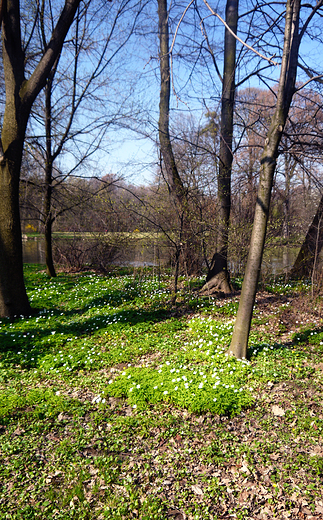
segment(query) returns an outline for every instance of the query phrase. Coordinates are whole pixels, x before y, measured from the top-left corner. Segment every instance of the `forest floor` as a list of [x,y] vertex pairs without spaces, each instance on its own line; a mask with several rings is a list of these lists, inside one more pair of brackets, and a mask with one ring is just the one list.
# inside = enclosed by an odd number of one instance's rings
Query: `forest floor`
[[35,312],[34,316],[0,321],[0,519],[126,519],[157,520],[260,519],[323,519],[323,360],[323,298],[318,289],[314,295],[306,284],[277,282],[264,284],[257,296],[250,338],[249,361],[238,361],[226,356],[238,303],[238,293],[230,298],[199,298],[195,289],[202,281],[184,281],[176,305],[170,303],[170,278],[154,279],[148,274],[136,278],[131,275],[100,276],[93,273],[61,274],[50,281],[40,269],[29,265],[26,270],[27,291]]

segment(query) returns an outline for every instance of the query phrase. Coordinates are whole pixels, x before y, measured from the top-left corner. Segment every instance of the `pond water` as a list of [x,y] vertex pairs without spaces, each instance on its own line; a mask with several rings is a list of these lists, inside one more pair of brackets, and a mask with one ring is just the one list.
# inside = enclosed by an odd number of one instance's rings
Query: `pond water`
[[24,263],[30,263],[45,264],[45,256],[43,240],[37,237],[32,238],[23,239],[22,243],[23,247],[23,259]]
[[[150,266],[156,266],[165,264],[167,260],[167,254],[166,249],[162,247],[158,247],[153,242],[151,245],[138,241],[137,245],[133,243],[125,246],[121,246],[115,258],[114,265],[130,265],[135,267]],[[267,251],[264,256],[262,269],[266,274],[277,275],[284,273],[289,270],[293,264],[299,249],[293,248],[281,247],[280,249],[276,248],[274,253]],[[42,237],[34,237],[23,240],[23,259],[25,263],[32,263],[45,264],[45,260],[44,245]],[[238,267],[233,264],[229,266],[233,275]]]
[[[131,243],[114,246],[116,250],[114,254],[114,259],[112,263],[115,265],[124,266],[128,265],[136,267],[164,265],[168,260],[166,248],[161,245],[157,246],[153,241],[150,245],[139,240],[136,244],[133,240]],[[44,241],[42,237],[29,237],[23,239],[23,259],[24,263],[30,263],[45,264],[45,260]],[[84,243],[92,244],[90,239]],[[59,246],[59,240],[55,239],[56,242]],[[66,245],[66,239],[64,239],[65,243]]]

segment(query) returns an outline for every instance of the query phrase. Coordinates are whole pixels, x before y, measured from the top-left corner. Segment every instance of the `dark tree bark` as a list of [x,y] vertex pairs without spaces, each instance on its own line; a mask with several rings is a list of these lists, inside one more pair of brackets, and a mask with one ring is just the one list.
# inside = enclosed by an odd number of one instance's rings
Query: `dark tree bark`
[[246,358],[248,341],[253,309],[261,266],[269,213],[270,200],[279,146],[295,88],[299,47],[301,37],[299,31],[300,0],[287,0],[286,9],[284,43],[276,107],[266,139],[261,161],[261,169],[252,234],[248,258],[237,316],[229,352],[238,358]]
[[65,4],[51,38],[46,51],[28,80],[25,79],[24,52],[22,45],[20,25],[20,11],[19,0],[3,0],[2,46],[6,93],[5,109],[1,135],[3,153],[0,164],[0,195],[1,199],[0,210],[0,316],[30,315],[31,310],[24,284],[20,219],[19,210],[19,188],[20,172],[26,128],[32,105],[40,91],[45,85],[47,77],[60,53],[67,33],[73,19],[80,0],[66,0]]
[[323,195],[311,224],[308,230],[304,241],[299,252],[295,262],[289,274],[289,277],[294,278],[310,278],[312,275],[316,259],[322,250],[323,244]]
[[197,272],[199,261],[198,254],[198,247],[190,223],[190,214],[189,203],[186,190],[178,171],[171,141],[169,129],[170,101],[170,90],[171,86],[170,69],[169,42],[169,34],[167,4],[167,0],[158,0],[159,35],[160,47],[159,60],[160,58],[160,79],[161,83],[160,88],[159,121],[158,125],[160,148],[163,160],[168,188],[179,218],[179,238],[176,254],[177,264],[181,256],[185,264],[186,268],[188,274],[193,274]]
[[159,35],[160,47],[160,82],[159,125],[159,138],[161,151],[167,176],[167,180],[171,193],[177,200],[182,209],[186,203],[186,192],[178,171],[175,160],[169,130],[170,98],[170,87],[171,89],[170,72],[169,41],[168,12],[167,11],[167,0],[158,0]]
[[54,67],[47,81],[45,89],[45,120],[46,142],[46,153],[45,176],[45,182],[44,205],[43,209],[44,217],[44,231],[45,253],[46,271],[49,277],[56,277],[56,273],[53,260],[52,247],[52,225],[54,220],[52,216],[51,203],[52,193],[53,171],[52,137],[52,130],[51,126],[52,122],[52,112],[51,108],[52,104],[52,88],[53,80],[56,68]]
[[[232,292],[232,288],[228,268],[228,238],[231,203],[231,179],[233,155],[232,152],[233,130],[233,118],[235,90],[236,46],[236,38],[225,28],[224,55],[224,68],[222,88],[219,162],[218,185],[219,215],[218,244],[218,251],[214,254],[209,272],[206,279],[206,283],[201,290],[201,294],[207,294],[220,291],[226,294]],[[235,34],[237,33],[238,15],[239,0],[227,0],[226,9],[226,23]]]

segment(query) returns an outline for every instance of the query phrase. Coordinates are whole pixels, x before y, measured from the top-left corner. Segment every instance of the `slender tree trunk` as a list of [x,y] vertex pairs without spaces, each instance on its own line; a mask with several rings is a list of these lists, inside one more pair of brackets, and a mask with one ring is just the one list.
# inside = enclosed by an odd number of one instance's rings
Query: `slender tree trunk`
[[167,0],[158,0],[159,33],[160,47],[160,78],[161,82],[160,89],[159,118],[159,136],[160,146],[171,194],[175,197],[183,211],[186,201],[186,192],[179,174],[177,168],[173,152],[169,131],[170,97],[170,68],[169,45],[169,32],[168,23]]
[[[222,89],[220,135],[219,168],[218,181],[219,218],[218,241],[218,251],[214,254],[208,274],[206,279],[206,283],[202,289],[200,294],[205,294],[217,291],[228,293],[232,292],[232,288],[228,268],[228,241],[229,225],[231,205],[231,179],[233,156],[232,152],[233,130],[233,118],[235,91],[236,44],[236,38],[225,28],[224,57],[224,69]],[[226,23],[235,34],[237,32],[239,0],[227,0],[226,9]]]
[[291,164],[287,157],[287,155],[285,152],[285,187],[283,197],[283,238],[289,241],[290,233],[290,228],[289,224],[290,218],[290,187],[291,179],[290,168]]
[[170,98],[170,89],[171,85],[170,76],[169,35],[167,4],[167,0],[158,0],[159,35],[160,45],[160,78],[161,82],[160,89],[159,118],[158,129],[159,127],[159,139],[161,152],[163,159],[170,195],[176,209],[178,216],[179,228],[179,244],[181,251],[183,260],[186,264],[188,273],[192,274],[197,272],[199,261],[198,245],[191,227],[191,223],[187,192],[178,171],[169,132]]
[[289,274],[289,277],[294,278],[310,278],[312,274],[316,256],[318,256],[323,246],[323,227],[321,223],[323,216],[323,195],[318,206],[316,213],[308,230],[304,241],[299,252],[295,262]]
[[283,224],[283,228],[282,232],[283,238],[289,241],[290,235],[290,228],[289,224],[290,218],[290,203],[289,194],[285,191],[283,203],[283,219],[284,217]]
[[53,170],[52,141],[52,127],[51,129],[52,115],[51,105],[52,97],[52,83],[55,71],[54,68],[48,79],[45,89],[45,120],[46,142],[46,154],[45,177],[44,211],[44,219],[45,223],[44,227],[45,249],[46,270],[49,277],[56,277],[56,273],[53,261],[52,248],[52,225],[53,221],[51,209],[52,184],[53,180],[52,174]]
[[244,201],[245,212],[245,216],[247,223],[252,222],[253,218],[254,201],[255,197],[254,174],[254,158],[253,156],[254,152],[251,145],[249,143],[248,158],[248,163],[247,186],[247,192],[246,197]]
[[45,222],[44,231],[45,253],[46,271],[49,277],[56,277],[56,273],[53,261],[52,246],[52,221],[51,212],[49,212],[48,216]]
[[250,248],[242,289],[239,306],[231,343],[229,351],[238,358],[245,358],[247,354],[247,347],[253,309],[261,266],[269,213],[269,208],[274,175],[278,153],[278,148],[286,121],[295,88],[299,43],[299,24],[300,0],[287,0],[286,11],[284,45],[276,107],[266,139],[261,161],[261,169]]

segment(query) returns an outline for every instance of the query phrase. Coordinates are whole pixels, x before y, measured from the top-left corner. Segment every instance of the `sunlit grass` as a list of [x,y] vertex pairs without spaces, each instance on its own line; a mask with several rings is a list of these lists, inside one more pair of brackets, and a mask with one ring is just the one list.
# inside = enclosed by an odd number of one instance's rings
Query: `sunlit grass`
[[[198,294],[185,290],[178,297],[178,304],[187,310],[179,317],[169,317],[173,310],[170,303],[171,281],[167,275],[157,279],[148,274],[136,279],[131,275],[117,276],[102,276],[91,273],[72,275],[60,274],[57,278],[48,279],[44,272],[34,267],[26,267],[26,281],[29,298],[36,311],[32,317],[17,317],[13,322],[3,318],[0,324],[1,349],[0,378],[6,379],[8,371],[19,368],[21,376],[27,371],[39,379],[81,377],[87,373],[103,375],[106,386],[103,399],[110,395],[125,397],[133,407],[141,407],[164,401],[192,411],[234,414],[251,405],[254,400],[253,388],[259,379],[268,378],[279,380],[290,370],[276,367],[277,355],[293,363],[293,351],[265,341],[256,333],[252,333],[250,354],[254,363],[232,359],[227,353],[231,338],[238,299],[198,298]],[[290,284],[280,284],[279,292],[283,293]],[[296,343],[304,337],[304,333],[295,336]],[[277,292],[279,283],[272,286]]]
[[[16,520],[40,518],[91,518],[165,520],[176,506],[163,495],[165,483],[174,480],[173,494],[177,494],[176,507],[199,520],[206,518],[226,492],[218,473],[223,470],[222,478],[234,479],[241,469],[251,476],[264,466],[273,467],[271,455],[281,449],[279,457],[285,457],[286,472],[271,470],[269,482],[261,481],[268,494],[282,482],[288,485],[290,475],[297,479],[301,468],[309,475],[307,499],[312,508],[321,493],[322,458],[315,450],[323,430],[322,419],[308,410],[302,394],[291,402],[281,404],[284,416],[275,419],[267,403],[272,388],[277,388],[277,394],[287,385],[303,393],[312,382],[316,390],[323,378],[312,364],[320,362],[323,349],[322,329],[319,324],[299,323],[285,344],[272,334],[269,315],[257,310],[251,334],[249,359],[239,361],[227,355],[239,298],[200,298],[196,289],[201,285],[201,280],[182,280],[176,304],[172,304],[172,279],[168,276],[154,277],[149,273],[102,276],[92,273],[64,275],[50,281],[40,267],[28,266],[26,270],[27,291],[35,312],[31,317],[0,320],[0,446],[2,459],[0,477],[3,487],[0,493],[0,517]],[[313,457],[285,455],[286,447],[297,434],[297,443],[312,443]],[[277,294],[289,294],[291,289],[287,284],[274,282],[271,289]],[[261,441],[249,442],[249,435],[256,435],[252,419],[256,413]],[[198,483],[194,472],[199,463],[206,469]],[[289,305],[282,303],[275,312],[285,312]],[[236,499],[232,511],[239,515],[240,505]],[[192,488],[203,490],[196,496]],[[165,442],[170,444],[164,453]]]

